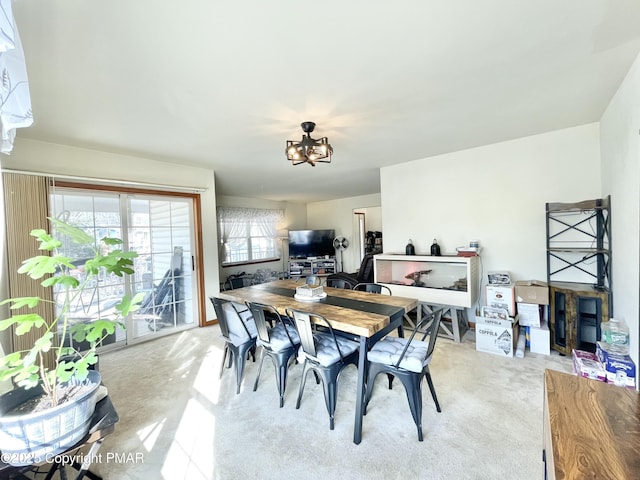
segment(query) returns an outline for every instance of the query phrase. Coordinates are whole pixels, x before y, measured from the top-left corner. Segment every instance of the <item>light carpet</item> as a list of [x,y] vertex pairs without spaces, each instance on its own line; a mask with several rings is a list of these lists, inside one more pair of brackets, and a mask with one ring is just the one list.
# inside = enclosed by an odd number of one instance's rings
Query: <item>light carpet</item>
[[106,479],[311,479],[538,479],[542,478],[543,373],[546,368],[571,372],[571,360],[554,352],[549,356],[527,353],[525,358],[505,358],[475,351],[474,331],[467,332],[460,344],[444,338],[438,339],[431,369],[442,412],[437,414],[427,386],[423,381],[423,442],[419,442],[402,385],[398,380],[391,391],[386,388],[386,377],[379,376],[364,422],[362,444],[353,444],[356,368],[349,365],[339,380],[335,430],[331,431],[321,388],[310,375],[300,409],[295,408],[302,367],[294,364],[290,369],[284,408],[279,408],[273,365],[266,359],[257,392],[252,391],[258,363],[248,362],[240,394],[235,393],[235,372],[227,369],[220,380],[218,376],[223,346],[218,326],[193,329],[101,355],[99,368],[120,418],[114,433],[107,437],[101,449],[102,459],[91,468]]

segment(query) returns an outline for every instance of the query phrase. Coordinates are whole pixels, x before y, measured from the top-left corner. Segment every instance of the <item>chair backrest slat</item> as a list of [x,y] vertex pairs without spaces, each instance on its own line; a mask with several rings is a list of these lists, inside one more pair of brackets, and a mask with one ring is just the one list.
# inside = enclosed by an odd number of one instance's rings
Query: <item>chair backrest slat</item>
[[293,316],[300,338],[303,351],[314,358],[317,358],[317,352],[313,335],[313,330],[309,313],[294,311],[287,314]]
[[328,321],[322,315],[291,309],[287,309],[287,316],[294,319],[301,341],[301,345],[305,353],[317,361],[317,353],[315,341],[313,335],[313,325],[321,325],[327,329],[333,340],[341,360],[344,361],[344,357],[341,350],[333,329]]
[[291,336],[290,329],[295,328],[290,319],[286,317],[282,317],[273,306],[254,302],[247,302],[247,306],[252,313],[255,321],[258,334],[261,342],[268,345],[270,344],[270,327],[267,321],[266,315],[267,313],[279,323],[283,325],[286,334],[291,345],[296,346]]
[[264,307],[267,307],[261,304],[253,303],[246,303],[251,312],[254,318],[256,325],[258,336],[261,342],[268,344],[270,343],[269,327],[266,320],[265,311]]
[[217,297],[212,296],[210,299],[214,307],[214,309],[222,334],[225,339],[229,339],[230,337],[227,319],[224,311],[223,306],[224,301]]
[[410,335],[397,362],[395,363],[395,367],[398,369],[408,349],[418,332],[423,333],[423,340],[429,335],[429,339],[426,358],[429,358],[432,354],[435,347],[435,344],[444,307],[441,307],[433,310],[421,319],[412,330]]
[[[230,339],[230,322],[225,311],[224,306],[226,303],[230,303],[235,312],[238,317],[239,321],[243,328],[247,338],[251,338],[251,334],[245,322],[243,321],[239,311],[233,303],[211,295],[210,299],[213,305],[223,337],[226,339]],[[235,334],[240,335],[240,332],[234,332]]]

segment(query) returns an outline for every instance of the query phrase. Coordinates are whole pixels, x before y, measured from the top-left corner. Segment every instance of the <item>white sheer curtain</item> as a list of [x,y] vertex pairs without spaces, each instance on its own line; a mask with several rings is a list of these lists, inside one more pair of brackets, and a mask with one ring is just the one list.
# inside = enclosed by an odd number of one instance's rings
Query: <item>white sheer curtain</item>
[[2,136],[0,149],[2,153],[8,154],[12,151],[16,128],[23,128],[32,125],[33,119],[28,81],[24,54],[12,11],[11,0],[0,0],[0,119]]
[[[234,207],[218,207],[217,211],[220,236],[220,257],[224,263],[232,263],[255,260],[270,256],[277,257],[277,226],[285,219],[283,210]],[[252,239],[267,239],[269,244],[257,251],[256,245],[252,245]]]

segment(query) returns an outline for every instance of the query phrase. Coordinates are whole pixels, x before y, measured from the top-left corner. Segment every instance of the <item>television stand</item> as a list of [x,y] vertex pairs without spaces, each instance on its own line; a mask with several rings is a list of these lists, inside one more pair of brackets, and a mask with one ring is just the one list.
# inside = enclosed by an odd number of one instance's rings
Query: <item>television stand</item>
[[305,277],[310,275],[327,276],[336,273],[336,262],[335,258],[317,258],[315,259],[290,259],[288,263],[288,271],[289,277]]

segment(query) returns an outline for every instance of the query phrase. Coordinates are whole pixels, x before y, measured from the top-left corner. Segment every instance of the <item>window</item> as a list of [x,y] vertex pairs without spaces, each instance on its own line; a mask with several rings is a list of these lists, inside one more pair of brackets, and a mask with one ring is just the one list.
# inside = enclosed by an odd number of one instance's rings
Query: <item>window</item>
[[239,264],[263,261],[278,260],[278,244],[276,236],[277,225],[283,222],[284,212],[280,210],[256,209],[232,207],[218,207],[218,220],[220,236],[220,256],[223,265]]

